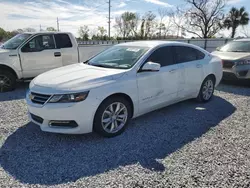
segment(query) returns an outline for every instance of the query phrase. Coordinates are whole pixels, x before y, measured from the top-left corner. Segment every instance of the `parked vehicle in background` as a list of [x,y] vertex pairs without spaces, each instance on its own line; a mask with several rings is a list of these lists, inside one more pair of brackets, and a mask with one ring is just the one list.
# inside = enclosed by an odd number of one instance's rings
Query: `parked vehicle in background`
[[196,98],[202,102],[206,102],[210,100],[213,95],[214,87],[218,85],[222,77],[222,67],[221,60],[202,49],[196,46],[184,43],[157,41],[145,41],[141,42],[135,42],[116,45],[108,49],[92,58],[85,63],[76,64],[49,71],[38,76],[30,84],[30,90],[27,94],[26,98],[30,117],[32,121],[40,126],[43,131],[59,133],[78,134],[93,132],[93,130],[104,136],[109,137],[118,135],[124,131],[130,119],[174,103],[191,98]]
[[3,44],[0,49],[0,92],[9,91],[15,89],[16,79],[28,79],[33,78],[38,75],[49,70],[71,64],[81,62],[82,57],[77,42],[75,38],[71,33],[55,32],[40,32],[38,33],[26,33],[20,34],[12,38]]
[[240,40],[235,40],[217,49],[218,50],[212,53],[212,54],[217,56],[221,58],[223,61],[223,79],[231,80],[232,79],[243,80],[250,79],[250,39],[238,39]]

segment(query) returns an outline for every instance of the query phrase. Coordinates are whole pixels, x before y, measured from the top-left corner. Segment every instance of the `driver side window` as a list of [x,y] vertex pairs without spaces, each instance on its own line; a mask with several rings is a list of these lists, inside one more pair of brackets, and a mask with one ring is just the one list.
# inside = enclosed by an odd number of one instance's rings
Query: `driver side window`
[[55,49],[55,45],[53,37],[53,35],[40,35],[38,36],[37,36],[31,40],[26,44],[22,47],[21,51],[24,52],[38,52],[49,49]]

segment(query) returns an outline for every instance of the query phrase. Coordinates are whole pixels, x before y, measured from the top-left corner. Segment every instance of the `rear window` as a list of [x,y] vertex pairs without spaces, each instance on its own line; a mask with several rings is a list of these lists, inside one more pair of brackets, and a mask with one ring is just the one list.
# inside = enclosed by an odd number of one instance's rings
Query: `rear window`
[[57,48],[71,48],[72,46],[71,40],[70,39],[68,35],[66,34],[56,34],[55,37],[56,42],[57,46]]
[[175,46],[176,60],[177,63],[181,63],[186,62],[194,61],[203,59],[205,56],[205,54],[198,50],[190,47],[184,46]]

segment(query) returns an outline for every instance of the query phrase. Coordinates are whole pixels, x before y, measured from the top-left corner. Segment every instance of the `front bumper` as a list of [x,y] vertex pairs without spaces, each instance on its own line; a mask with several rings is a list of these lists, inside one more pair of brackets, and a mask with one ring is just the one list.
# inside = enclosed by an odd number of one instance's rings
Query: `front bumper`
[[[28,107],[29,114],[28,114],[31,121],[36,124],[39,125],[42,131],[57,133],[70,134],[81,134],[88,133],[92,132],[93,128],[93,121],[95,113],[99,105],[99,101],[93,100],[89,97],[85,100],[81,102],[77,103],[48,103],[44,105],[34,104],[29,98],[27,93],[26,99]],[[63,122],[68,121],[75,122],[77,126],[71,127],[67,127],[64,123],[60,125],[55,126],[51,126],[51,122],[56,122]]]
[[223,79],[228,80],[243,80],[250,79],[250,66],[248,65],[244,65],[246,66],[235,66],[229,69],[223,68]]

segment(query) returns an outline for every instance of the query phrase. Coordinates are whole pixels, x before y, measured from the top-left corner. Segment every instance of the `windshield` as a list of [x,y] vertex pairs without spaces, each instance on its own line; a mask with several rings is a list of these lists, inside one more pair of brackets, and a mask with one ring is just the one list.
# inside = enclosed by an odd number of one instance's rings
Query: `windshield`
[[29,37],[32,35],[30,34],[19,34],[14,37],[5,42],[1,47],[5,49],[15,49],[21,44]]
[[149,48],[145,47],[125,46],[115,46],[106,50],[94,57],[88,61],[86,62],[90,65],[108,68],[124,69],[128,69],[132,67],[137,61]]
[[226,52],[250,52],[250,41],[235,41],[231,42],[225,45],[219,49],[219,51]]

